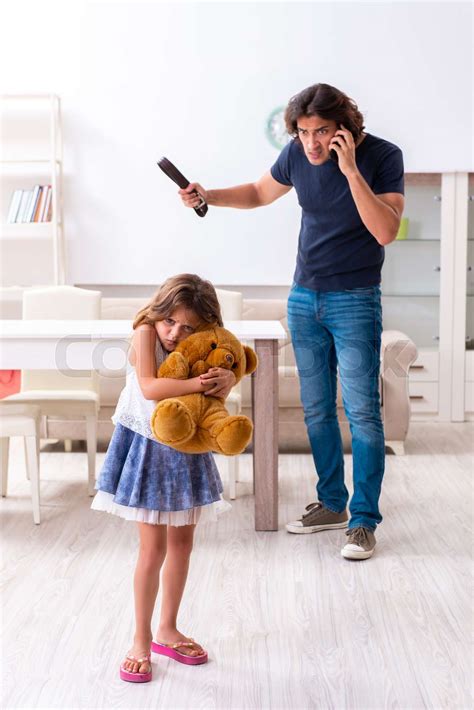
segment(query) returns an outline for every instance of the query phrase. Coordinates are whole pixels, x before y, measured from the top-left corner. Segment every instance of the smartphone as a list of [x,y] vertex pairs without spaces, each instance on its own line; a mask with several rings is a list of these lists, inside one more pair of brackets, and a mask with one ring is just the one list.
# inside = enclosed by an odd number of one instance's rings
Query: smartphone
[[[338,163],[338,157],[337,153],[334,149],[330,149],[330,157],[337,165]],[[354,142],[357,142],[359,135],[355,133],[357,132],[351,131],[350,131],[354,139]],[[338,130],[342,128],[342,127],[339,123],[338,128]]]

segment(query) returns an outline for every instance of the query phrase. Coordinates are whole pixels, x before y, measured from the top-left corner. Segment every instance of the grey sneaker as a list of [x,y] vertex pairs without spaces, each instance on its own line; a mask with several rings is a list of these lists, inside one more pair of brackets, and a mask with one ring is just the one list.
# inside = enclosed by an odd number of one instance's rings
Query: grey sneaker
[[347,511],[345,510],[341,513],[336,513],[328,509],[321,502],[315,502],[308,505],[305,509],[307,512],[303,514],[301,519],[286,524],[287,532],[301,534],[312,533],[324,530],[344,528],[347,527],[348,521]]
[[348,530],[346,533],[348,540],[341,551],[342,557],[349,559],[366,559],[372,557],[376,544],[376,540],[373,531],[363,527],[358,527]]

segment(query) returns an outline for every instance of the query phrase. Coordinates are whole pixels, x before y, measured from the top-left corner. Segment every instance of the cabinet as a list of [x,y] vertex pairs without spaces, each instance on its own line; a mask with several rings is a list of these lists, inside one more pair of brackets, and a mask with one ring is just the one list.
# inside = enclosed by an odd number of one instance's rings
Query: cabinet
[[462,421],[473,411],[474,351],[469,348],[474,345],[474,279],[472,270],[474,253],[473,203],[468,201],[468,176],[465,172],[439,174],[406,174],[405,215],[409,220],[407,239],[394,242],[387,246],[382,278],[382,298],[385,329],[396,329],[407,333],[418,346],[419,356],[410,371],[409,387],[413,420],[434,418],[444,421]]
[[407,238],[393,242],[385,248],[385,259],[382,275],[382,299],[384,328],[400,330],[410,336],[417,346],[419,355],[410,372],[409,389],[413,419],[437,415],[439,411],[440,339],[440,330],[443,307],[441,296],[442,271],[441,267],[442,197],[443,179],[442,174],[406,174],[405,179],[405,205],[404,216],[409,219]]
[[472,202],[469,197],[472,192],[472,176],[465,173],[458,173],[453,176],[454,207],[453,212],[452,243],[448,247],[452,258],[453,284],[453,294],[451,314],[452,358],[451,385],[452,398],[451,407],[451,421],[462,421],[473,417],[473,362],[472,358],[473,334],[473,285],[472,273],[474,236],[472,230]]
[[474,174],[468,175],[468,187],[467,232],[468,236],[467,249],[466,286],[465,294],[466,306],[466,317],[464,359],[464,411],[467,419],[474,419]]
[[[65,257],[62,200],[63,173],[61,115],[60,97],[52,94],[33,94],[29,95],[2,95],[1,103],[2,153],[0,163],[0,178],[1,184],[0,197],[0,244],[2,260],[2,286],[42,284],[65,284]],[[28,190],[37,185],[51,185],[51,220],[47,222],[7,223],[7,217],[14,190]]]

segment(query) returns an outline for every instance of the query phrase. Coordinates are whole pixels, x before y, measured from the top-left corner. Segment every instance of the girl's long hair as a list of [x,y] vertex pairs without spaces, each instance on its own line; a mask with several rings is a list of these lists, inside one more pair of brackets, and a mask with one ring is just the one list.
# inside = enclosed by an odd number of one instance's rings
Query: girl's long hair
[[192,311],[200,318],[202,326],[209,324],[223,327],[223,321],[220,306],[215,289],[211,282],[201,279],[197,274],[180,274],[169,278],[165,281],[154,295],[149,303],[138,312],[133,323],[133,329],[144,323],[150,325],[169,317],[176,308],[182,306]]

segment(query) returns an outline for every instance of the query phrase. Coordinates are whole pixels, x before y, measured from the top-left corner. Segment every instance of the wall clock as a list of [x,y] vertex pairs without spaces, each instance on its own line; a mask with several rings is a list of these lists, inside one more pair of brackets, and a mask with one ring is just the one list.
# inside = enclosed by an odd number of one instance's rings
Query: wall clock
[[284,117],[286,106],[279,106],[272,111],[269,115],[266,122],[266,135],[270,143],[276,148],[280,150],[293,138],[287,133]]

